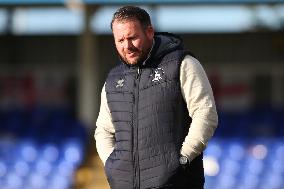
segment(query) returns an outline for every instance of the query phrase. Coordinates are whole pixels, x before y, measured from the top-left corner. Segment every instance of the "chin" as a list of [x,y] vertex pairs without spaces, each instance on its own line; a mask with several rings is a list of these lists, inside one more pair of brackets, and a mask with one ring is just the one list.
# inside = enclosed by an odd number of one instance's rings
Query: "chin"
[[136,62],[128,62],[128,64],[132,65],[136,65],[138,63]]
[[138,63],[138,60],[127,60],[128,64],[134,65]]

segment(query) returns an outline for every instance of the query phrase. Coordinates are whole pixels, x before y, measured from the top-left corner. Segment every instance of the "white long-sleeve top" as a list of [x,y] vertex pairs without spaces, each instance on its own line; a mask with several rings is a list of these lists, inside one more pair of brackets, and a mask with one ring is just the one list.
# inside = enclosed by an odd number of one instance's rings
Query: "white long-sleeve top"
[[[205,72],[198,60],[188,55],[182,61],[180,69],[180,80],[182,95],[186,102],[189,114],[192,120],[188,133],[184,141],[180,151],[181,155],[186,156],[190,161],[203,152],[209,140],[213,135],[218,123],[218,118],[214,99],[212,89]],[[96,122],[95,138],[97,151],[104,164],[114,148],[115,143],[114,138],[115,131],[110,112],[107,102],[105,88],[105,84],[101,93],[101,103],[99,115]]]

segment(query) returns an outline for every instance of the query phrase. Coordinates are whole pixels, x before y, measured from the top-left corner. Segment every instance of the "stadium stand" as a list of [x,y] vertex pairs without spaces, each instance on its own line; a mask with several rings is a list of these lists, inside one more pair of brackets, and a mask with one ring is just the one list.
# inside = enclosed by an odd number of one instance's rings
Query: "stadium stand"
[[85,153],[87,137],[84,126],[71,116],[67,109],[61,108],[53,108],[49,109],[43,108],[38,108],[30,112],[25,111],[15,110],[1,113],[0,123],[1,127],[0,152],[0,189],[70,189],[74,184],[74,174],[85,158]]

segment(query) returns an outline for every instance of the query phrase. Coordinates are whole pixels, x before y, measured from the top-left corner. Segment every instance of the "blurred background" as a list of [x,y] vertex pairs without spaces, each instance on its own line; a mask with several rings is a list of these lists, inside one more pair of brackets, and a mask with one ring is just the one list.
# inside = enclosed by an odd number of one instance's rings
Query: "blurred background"
[[219,115],[219,127],[205,152],[204,161],[206,180],[206,189],[284,189],[284,183],[284,49],[284,0],[278,0],[147,0],[141,1],[121,0],[0,0],[0,189],[109,189],[104,173],[103,166],[97,155],[93,136],[100,103],[100,92],[108,71],[118,63],[110,28],[111,17],[117,8],[126,4],[140,5],[149,12],[156,31],[165,31],[179,34],[184,40],[185,46],[197,56],[206,70],[214,92]]

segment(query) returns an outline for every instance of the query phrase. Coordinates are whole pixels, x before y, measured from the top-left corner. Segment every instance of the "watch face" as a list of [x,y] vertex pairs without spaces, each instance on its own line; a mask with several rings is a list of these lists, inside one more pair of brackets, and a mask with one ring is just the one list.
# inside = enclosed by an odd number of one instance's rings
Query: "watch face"
[[183,165],[186,164],[188,161],[187,157],[183,156],[181,156],[179,161],[181,162],[179,163]]

